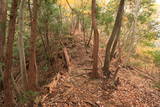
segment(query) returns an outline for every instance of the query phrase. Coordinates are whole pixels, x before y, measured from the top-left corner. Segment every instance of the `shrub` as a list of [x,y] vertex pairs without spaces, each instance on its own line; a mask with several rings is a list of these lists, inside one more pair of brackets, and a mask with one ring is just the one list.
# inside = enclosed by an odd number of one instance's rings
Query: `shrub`
[[147,41],[143,41],[143,45],[145,46],[154,48],[155,47],[154,43]]
[[149,53],[153,58],[153,62],[157,65],[155,66],[160,66],[160,50],[157,50],[153,51],[148,51],[148,55]]
[[38,95],[40,94],[37,92],[29,91],[27,91],[23,93],[24,94],[18,97],[18,101],[23,104],[28,102],[32,100]]

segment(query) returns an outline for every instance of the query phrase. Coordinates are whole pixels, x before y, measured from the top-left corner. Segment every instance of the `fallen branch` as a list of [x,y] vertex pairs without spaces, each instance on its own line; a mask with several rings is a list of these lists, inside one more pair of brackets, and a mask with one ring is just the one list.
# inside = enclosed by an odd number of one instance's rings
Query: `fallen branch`
[[56,77],[54,77],[50,84],[49,84],[43,87],[47,89],[47,92],[48,90],[50,94],[56,87],[59,80],[61,76],[59,72]]
[[48,96],[48,94],[44,96],[43,95],[41,102],[42,104]]
[[83,101],[93,107],[100,107],[97,103],[93,103],[90,101]]

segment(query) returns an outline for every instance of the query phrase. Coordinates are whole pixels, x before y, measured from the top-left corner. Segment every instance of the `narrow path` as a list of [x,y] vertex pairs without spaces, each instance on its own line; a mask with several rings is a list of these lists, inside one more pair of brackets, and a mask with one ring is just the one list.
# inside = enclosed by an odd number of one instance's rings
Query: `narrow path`
[[[54,88],[52,92],[46,94],[44,100],[43,98],[42,104],[46,107],[160,107],[160,92],[154,89],[150,86],[151,84],[151,79],[142,77],[143,72],[139,73],[138,71],[124,68],[121,68],[118,74],[118,76],[120,79],[120,85],[117,86],[119,87],[114,87],[113,81],[107,82],[104,81],[106,80],[98,79],[91,79],[88,73],[91,72],[92,63],[91,54],[87,53],[87,52],[83,44],[83,42],[77,42],[78,44],[73,48],[75,49],[69,49],[70,54],[72,58],[72,63],[71,72],[64,73],[59,80],[56,88]],[[91,52],[91,49],[87,50]]]

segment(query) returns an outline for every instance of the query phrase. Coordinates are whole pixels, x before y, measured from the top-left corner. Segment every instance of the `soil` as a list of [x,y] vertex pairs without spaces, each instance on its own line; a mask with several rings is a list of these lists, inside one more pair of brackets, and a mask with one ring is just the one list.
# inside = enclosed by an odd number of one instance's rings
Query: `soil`
[[[92,72],[92,59],[91,55],[92,49],[90,48],[85,48],[83,40],[78,38],[79,39],[74,39],[76,44],[74,48],[70,47],[67,48],[70,55],[72,64],[71,66],[71,70],[72,71],[63,73],[57,84],[57,85],[50,93],[46,93],[41,96],[39,104],[43,106],[44,107],[160,107],[160,91],[155,88],[152,87],[154,78],[145,71],[140,70],[137,68],[129,68],[123,67],[121,66],[117,75],[118,80],[118,84],[115,84],[115,80],[107,80],[103,78],[103,76],[97,79],[92,79],[89,74]],[[102,60],[103,58],[102,53],[100,53],[100,59]],[[112,69],[116,68],[113,63],[112,65]],[[101,47],[100,52],[104,52],[104,48],[103,50]],[[100,63],[99,68],[101,68],[102,65]],[[99,69],[100,75],[102,71]]]
[[[90,74],[92,71],[92,47],[85,47],[83,39],[77,35],[78,38],[68,38],[73,41],[65,44],[66,47],[71,60],[70,72],[64,69],[60,69],[60,72],[55,74],[51,68],[46,72],[41,72],[40,77],[41,89],[41,93],[35,100],[35,107],[160,107],[160,90],[153,88],[153,84],[156,80],[148,71],[144,71],[139,68],[133,67],[126,67],[120,66],[116,79],[110,79],[108,80],[104,78],[101,70],[103,63],[104,57],[104,53],[105,49],[100,47],[99,60],[99,73],[100,77],[96,79],[91,78]],[[112,71],[115,71],[117,68],[116,64],[113,62],[111,66]],[[0,106],[3,102],[3,91],[1,91],[0,96]],[[66,67],[63,61],[56,66],[60,66]],[[62,61],[63,60],[62,56],[60,57]],[[49,86],[46,90],[46,88],[49,84]],[[44,61],[40,64],[45,63]],[[64,52],[61,52],[61,56],[62,54]]]

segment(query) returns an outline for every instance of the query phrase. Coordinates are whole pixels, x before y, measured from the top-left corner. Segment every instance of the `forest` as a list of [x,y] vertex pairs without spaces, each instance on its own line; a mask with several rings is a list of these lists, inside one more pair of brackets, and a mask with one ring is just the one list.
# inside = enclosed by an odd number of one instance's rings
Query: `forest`
[[160,0],[0,0],[0,107],[160,107]]

